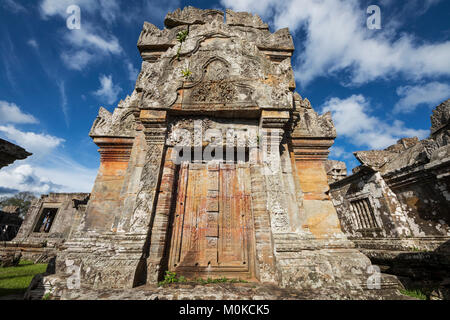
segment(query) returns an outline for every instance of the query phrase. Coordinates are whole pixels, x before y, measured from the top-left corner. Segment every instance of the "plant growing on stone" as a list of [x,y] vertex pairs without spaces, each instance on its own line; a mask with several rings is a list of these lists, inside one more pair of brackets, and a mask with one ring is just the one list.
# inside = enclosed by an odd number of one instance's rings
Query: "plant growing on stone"
[[42,300],[50,300],[52,296],[53,295],[49,292],[45,294],[42,298]]
[[186,39],[188,35],[188,30],[183,30],[178,33],[176,37],[178,42],[180,42],[180,45],[177,50],[177,59],[180,60],[180,55],[182,44]]
[[183,43],[186,39],[188,35],[188,30],[184,30],[179,32],[178,32],[177,36],[177,40],[178,42]]
[[247,281],[239,279],[231,279],[224,277],[215,279],[209,278],[205,279],[199,278],[195,281],[201,284],[221,283],[247,283]]
[[182,76],[187,79],[188,78],[192,75],[191,71],[189,69],[185,69],[180,72],[182,72]]
[[410,290],[404,289],[406,290],[401,289],[400,292],[404,295],[408,296],[422,300],[427,300],[428,298],[426,294],[420,289]]
[[161,286],[162,285],[164,285],[176,283],[183,283],[187,281],[185,277],[183,276],[179,276],[178,278],[176,272],[166,271],[164,278],[164,280],[159,282],[158,284]]

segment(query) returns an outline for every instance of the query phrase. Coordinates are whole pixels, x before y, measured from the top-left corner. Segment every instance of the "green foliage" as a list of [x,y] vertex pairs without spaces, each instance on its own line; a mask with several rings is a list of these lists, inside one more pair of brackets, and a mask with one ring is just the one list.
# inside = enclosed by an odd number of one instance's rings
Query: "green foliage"
[[[215,279],[209,278],[205,279],[199,278],[189,282],[192,282],[200,284],[223,283],[247,283],[247,281],[239,279],[231,279],[224,277]],[[184,283],[188,282],[186,278],[182,276],[177,277],[177,274],[174,272],[166,271],[165,275],[164,280],[158,283],[160,286],[165,285],[176,283]]]
[[189,69],[186,69],[182,70],[182,76],[187,79],[188,77],[192,75],[191,71]]
[[215,279],[209,278],[205,279],[199,278],[195,281],[201,284],[221,283],[247,283],[247,281],[239,279],[231,279],[224,277]]
[[427,300],[427,295],[420,289],[416,289],[414,290],[400,290],[400,292],[404,295],[405,295],[422,300]]
[[0,208],[2,208],[8,206],[15,206],[19,207],[19,216],[23,218],[24,218],[30,206],[32,201],[36,198],[33,193],[29,192],[21,192],[11,197],[4,197],[0,198]]
[[42,300],[50,300],[52,296],[52,294],[48,292],[48,293],[45,294],[42,298]]
[[178,42],[183,43],[186,39],[188,35],[188,30],[184,30],[179,32],[178,33],[176,37]]
[[183,30],[178,33],[176,37],[178,42],[180,42],[180,45],[177,50],[177,60],[180,60],[180,55],[182,44],[186,39],[188,35],[188,30]]
[[45,264],[34,264],[30,261],[26,261],[22,260],[24,261],[20,261],[19,265],[15,267],[0,268],[0,296],[3,296],[19,294],[24,294],[30,283],[32,279],[36,274],[43,273],[46,271],[47,265]]
[[164,280],[158,283],[160,286],[174,283],[182,283],[186,282],[186,278],[182,276],[178,277],[177,276],[175,272],[166,271],[165,275]]

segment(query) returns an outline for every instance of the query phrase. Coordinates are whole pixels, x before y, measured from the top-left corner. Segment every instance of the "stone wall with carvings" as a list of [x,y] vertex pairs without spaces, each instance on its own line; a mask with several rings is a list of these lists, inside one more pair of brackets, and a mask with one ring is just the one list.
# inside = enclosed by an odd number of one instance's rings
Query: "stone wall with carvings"
[[15,237],[8,242],[4,242],[0,251],[7,256],[21,255],[22,259],[31,260],[37,262],[47,262],[58,253],[64,244],[75,232],[84,216],[89,198],[90,194],[82,193],[51,193],[33,201]]
[[[450,100],[447,100],[434,109],[431,118],[432,127],[430,136],[422,141],[417,138],[405,138],[400,140],[394,145],[380,151],[374,150],[354,153],[356,157],[362,165],[354,169],[353,175],[331,185],[331,194],[346,233],[354,237],[446,237],[450,236],[450,221],[448,215],[450,211],[449,199],[450,155],[449,150]],[[358,223],[358,212],[364,215],[385,217],[384,221],[377,224],[365,223]],[[355,196],[365,192],[370,205],[367,210],[359,208],[354,202]],[[364,225],[377,227],[380,232],[371,234],[359,231],[368,229]],[[399,229],[400,220],[403,226]]]
[[386,272],[398,276],[407,289],[421,287],[424,292],[433,293],[438,299],[449,298],[448,286],[450,258],[450,222],[448,213],[450,212],[450,155],[449,150],[450,100],[447,100],[434,109],[431,118],[431,135],[426,139],[420,140],[416,137],[402,139],[384,150],[374,150],[354,153],[361,165],[353,170],[353,175],[331,184],[330,193],[337,211],[344,232],[374,263],[381,266]]

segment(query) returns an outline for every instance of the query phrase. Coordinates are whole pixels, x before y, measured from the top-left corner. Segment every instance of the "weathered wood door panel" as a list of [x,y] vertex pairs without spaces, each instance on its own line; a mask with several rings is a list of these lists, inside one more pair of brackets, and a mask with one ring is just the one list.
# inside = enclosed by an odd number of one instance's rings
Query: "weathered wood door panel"
[[230,276],[244,278],[251,278],[252,274],[253,260],[251,254],[253,246],[253,232],[251,214],[250,179],[250,169],[248,164],[220,163],[183,163],[180,168],[177,195],[177,202],[175,212],[169,263],[169,270],[188,276],[205,277]]

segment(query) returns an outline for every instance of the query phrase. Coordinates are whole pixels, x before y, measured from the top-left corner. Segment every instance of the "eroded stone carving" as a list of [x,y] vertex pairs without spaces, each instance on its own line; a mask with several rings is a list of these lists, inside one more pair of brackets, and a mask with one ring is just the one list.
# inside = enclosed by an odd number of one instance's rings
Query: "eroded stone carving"
[[201,24],[210,23],[214,21],[223,22],[223,12],[216,10],[208,9],[210,10],[204,10],[200,9],[190,6],[183,9],[178,9],[171,13],[168,13],[164,21],[165,25],[170,28],[175,27],[181,25],[186,25]]
[[264,29],[268,30],[268,25],[262,21],[262,19],[256,14],[254,15],[250,13],[244,12],[235,12],[227,8],[226,13],[226,23],[231,26],[241,26],[250,27],[258,29]]
[[308,99],[302,99],[300,95],[297,92],[294,97],[295,107],[294,115],[294,119],[293,136],[324,136],[334,138],[337,136],[336,130],[334,126],[330,111],[320,116],[312,109],[311,104]]
[[431,135],[426,139],[420,141],[417,137],[400,139],[396,144],[382,150],[373,150],[354,153],[361,165],[354,170],[354,174],[330,184],[330,193],[344,231],[352,240],[372,258],[383,264],[396,266],[388,272],[408,278],[408,282],[418,286],[431,286],[448,293],[445,288],[445,279],[449,277],[448,272],[435,272],[430,270],[443,270],[449,255],[446,245],[450,238],[449,202],[450,150],[448,143],[450,118],[450,105],[448,100],[435,108],[431,117]]
[[132,95],[127,97],[125,100],[121,100],[113,113],[111,113],[103,107],[100,108],[98,116],[93,125],[89,134],[92,137],[105,136],[130,137],[134,137],[134,130],[135,118],[134,113],[137,102],[137,94],[135,90]]
[[325,164],[325,169],[327,173],[328,179],[328,181],[331,185],[331,183],[336,182],[346,177],[347,175],[347,168],[345,162],[338,161],[334,160],[327,160]]

